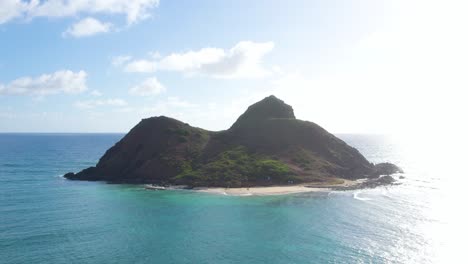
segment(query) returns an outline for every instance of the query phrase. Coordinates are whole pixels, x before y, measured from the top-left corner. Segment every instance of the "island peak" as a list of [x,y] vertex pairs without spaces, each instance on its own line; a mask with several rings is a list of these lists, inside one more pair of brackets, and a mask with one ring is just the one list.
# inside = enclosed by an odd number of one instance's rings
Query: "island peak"
[[292,107],[284,102],[273,95],[271,95],[256,103],[250,106],[237,120],[232,126],[231,129],[239,128],[245,126],[249,127],[269,119],[278,118],[291,119],[295,119],[294,111]]

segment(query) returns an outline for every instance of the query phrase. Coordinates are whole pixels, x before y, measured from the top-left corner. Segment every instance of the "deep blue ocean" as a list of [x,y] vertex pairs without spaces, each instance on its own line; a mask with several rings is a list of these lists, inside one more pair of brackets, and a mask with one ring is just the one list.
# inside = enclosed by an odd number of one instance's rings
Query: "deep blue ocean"
[[109,184],[105,183],[70,181],[61,177],[65,172],[77,171],[95,164],[104,152],[121,138],[123,134],[0,134],[0,263],[456,263],[466,263],[453,253],[455,238],[445,176],[449,172],[441,173],[428,163],[438,159],[425,160],[420,157],[431,157],[430,148],[390,140],[384,136],[370,135],[337,135],[358,149],[372,162],[391,161],[405,169],[405,179],[400,180],[401,185],[368,190],[271,196],[235,197],[185,191],[148,191],[139,186]]

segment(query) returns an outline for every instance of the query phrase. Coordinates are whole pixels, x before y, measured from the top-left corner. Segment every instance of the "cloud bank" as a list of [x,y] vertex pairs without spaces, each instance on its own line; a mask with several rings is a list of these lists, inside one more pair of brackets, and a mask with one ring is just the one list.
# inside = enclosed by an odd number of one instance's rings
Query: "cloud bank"
[[46,0],[42,1],[36,0],[27,1],[19,0],[2,0],[0,3],[0,24],[8,22],[16,18],[27,18],[31,19],[37,17],[73,17],[82,14],[95,14],[122,15],[126,16],[127,24],[133,24],[150,16],[150,11],[159,5],[159,0],[75,0],[71,1],[67,0]]
[[127,27],[151,16],[151,11],[159,6],[159,0],[68,0],[32,0],[28,1],[24,0],[0,0],[0,25],[10,22],[16,19],[26,21],[41,17],[52,18],[73,17],[88,16],[78,21],[66,29],[62,34],[63,36],[82,37],[87,37],[101,33],[110,32],[113,26],[111,23],[103,22],[95,18],[89,16],[105,15],[106,17],[113,15],[125,16]]
[[127,56],[120,56],[113,59],[113,66],[122,66],[125,72],[142,73],[152,73],[158,71],[171,71],[180,72],[189,75],[200,75],[218,78],[255,78],[267,76],[271,73],[263,64],[263,57],[274,49],[274,42],[263,42],[241,41],[231,48],[227,50],[209,47],[198,50],[171,54],[163,57],[157,56],[150,56],[150,58],[134,60]]
[[0,84],[0,95],[25,95],[42,96],[61,93],[68,94],[75,94],[83,92],[87,90],[86,82],[87,74],[85,71],[74,72],[69,70],[63,70],[48,74],[43,74],[37,77],[22,77],[14,80],[7,84]]
[[153,61],[145,60],[135,60],[129,62],[125,65],[124,69],[127,73],[128,72],[151,73],[157,71],[157,62]]
[[112,23],[105,23],[91,17],[87,17],[79,21],[68,28],[63,34],[64,37],[71,36],[76,38],[92,36],[101,33],[105,33],[110,31],[112,27]]

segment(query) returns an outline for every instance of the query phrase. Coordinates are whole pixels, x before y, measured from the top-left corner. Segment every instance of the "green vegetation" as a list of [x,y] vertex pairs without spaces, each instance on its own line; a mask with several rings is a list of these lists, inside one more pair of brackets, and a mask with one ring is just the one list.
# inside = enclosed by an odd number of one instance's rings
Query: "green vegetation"
[[179,183],[190,182],[195,186],[215,186],[236,187],[249,186],[260,182],[266,184],[271,184],[286,183],[293,178],[293,174],[290,170],[288,166],[280,161],[271,159],[257,154],[251,153],[243,146],[239,146],[223,152],[218,155],[212,160],[203,165],[201,168],[195,169],[184,163],[183,171],[173,179]]
[[311,169],[311,158],[306,151],[302,149],[299,149],[295,151],[290,151],[291,161],[296,164],[300,167],[305,170],[307,170]]
[[173,134],[186,137],[190,135],[190,133],[189,128],[185,129],[182,125],[179,127],[175,128],[169,127],[171,128],[166,128],[165,131],[168,134]]

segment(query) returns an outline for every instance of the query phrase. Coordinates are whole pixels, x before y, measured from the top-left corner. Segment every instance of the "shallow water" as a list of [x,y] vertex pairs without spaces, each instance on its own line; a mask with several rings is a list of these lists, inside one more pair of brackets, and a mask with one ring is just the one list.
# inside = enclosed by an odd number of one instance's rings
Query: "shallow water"
[[59,175],[94,165],[103,153],[124,135],[118,134],[0,134],[0,263],[279,263],[451,263],[461,261],[455,225],[462,226],[465,222],[455,217],[448,203],[456,198],[446,191],[447,178],[436,170],[428,170],[420,154],[413,153],[410,144],[402,144],[381,136],[357,135],[338,135],[374,162],[391,161],[403,167],[406,173],[401,185],[367,190],[321,193],[308,193],[278,196],[260,196],[241,197],[217,195],[187,191],[147,191],[138,186],[72,181],[65,180]]

